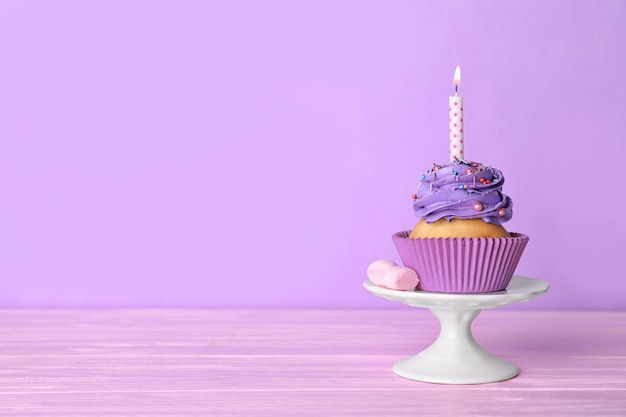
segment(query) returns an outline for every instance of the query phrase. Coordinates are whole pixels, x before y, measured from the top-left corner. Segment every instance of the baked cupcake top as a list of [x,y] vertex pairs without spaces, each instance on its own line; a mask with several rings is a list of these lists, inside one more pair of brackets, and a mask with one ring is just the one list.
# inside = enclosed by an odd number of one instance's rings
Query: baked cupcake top
[[462,219],[471,219],[480,218],[489,223],[501,224],[511,219],[512,215],[512,200],[502,192],[504,177],[500,171],[490,166],[486,166],[477,162],[458,161],[448,164],[435,164],[425,173],[421,175],[417,191],[413,195],[413,207],[416,215],[430,223],[443,218],[450,220],[455,218]]

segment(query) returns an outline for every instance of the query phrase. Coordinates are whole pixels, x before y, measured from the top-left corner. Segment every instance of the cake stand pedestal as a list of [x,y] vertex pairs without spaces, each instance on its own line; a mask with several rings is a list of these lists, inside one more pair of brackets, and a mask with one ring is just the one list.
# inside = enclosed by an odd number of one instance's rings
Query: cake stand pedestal
[[417,355],[402,360],[394,365],[393,370],[399,376],[413,380],[445,384],[474,384],[494,382],[510,379],[519,373],[518,366],[491,354],[479,345],[474,338],[471,331],[471,323],[483,309],[497,307],[516,302],[528,301],[547,292],[550,284],[542,280],[518,276],[514,276],[506,290],[494,293],[474,294],[455,294],[428,292],[419,290],[411,291],[400,291],[379,287],[368,280],[364,284],[366,289],[376,295],[394,301],[399,301],[411,306],[429,308],[439,321],[441,329],[439,336],[432,345]]

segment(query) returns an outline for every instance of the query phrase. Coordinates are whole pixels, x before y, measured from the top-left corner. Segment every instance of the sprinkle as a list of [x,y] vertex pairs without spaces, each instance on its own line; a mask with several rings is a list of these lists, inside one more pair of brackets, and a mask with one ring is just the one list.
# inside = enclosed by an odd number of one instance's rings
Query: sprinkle
[[479,212],[484,210],[484,207],[483,203],[479,202],[474,202],[473,204],[473,208],[474,210]]
[[497,213],[498,213],[498,216],[502,217],[506,215],[506,209],[504,208],[500,208]]
[[415,200],[417,200],[417,195],[416,194],[412,194],[412,198]]

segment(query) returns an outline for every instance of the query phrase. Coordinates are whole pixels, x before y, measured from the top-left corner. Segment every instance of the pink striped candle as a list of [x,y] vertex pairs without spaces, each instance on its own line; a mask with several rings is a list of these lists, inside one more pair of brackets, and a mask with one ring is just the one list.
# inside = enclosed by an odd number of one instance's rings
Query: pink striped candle
[[460,66],[457,66],[454,74],[455,94],[454,96],[449,97],[449,121],[450,143],[450,159],[453,163],[456,160],[464,160],[463,120],[463,98],[458,95],[458,86],[461,80],[460,71]]

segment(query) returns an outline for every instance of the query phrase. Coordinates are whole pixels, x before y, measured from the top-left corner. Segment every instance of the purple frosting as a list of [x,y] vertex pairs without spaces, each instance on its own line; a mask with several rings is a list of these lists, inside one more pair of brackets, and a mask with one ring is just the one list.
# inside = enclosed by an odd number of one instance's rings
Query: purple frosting
[[481,218],[485,221],[496,224],[501,224],[511,219],[512,215],[512,200],[501,191],[504,180],[502,173],[497,169],[474,162],[458,161],[450,164],[436,165],[421,176],[417,192],[413,196],[414,201],[413,207],[417,216],[431,223],[442,218],[449,220],[456,218],[468,219]]

